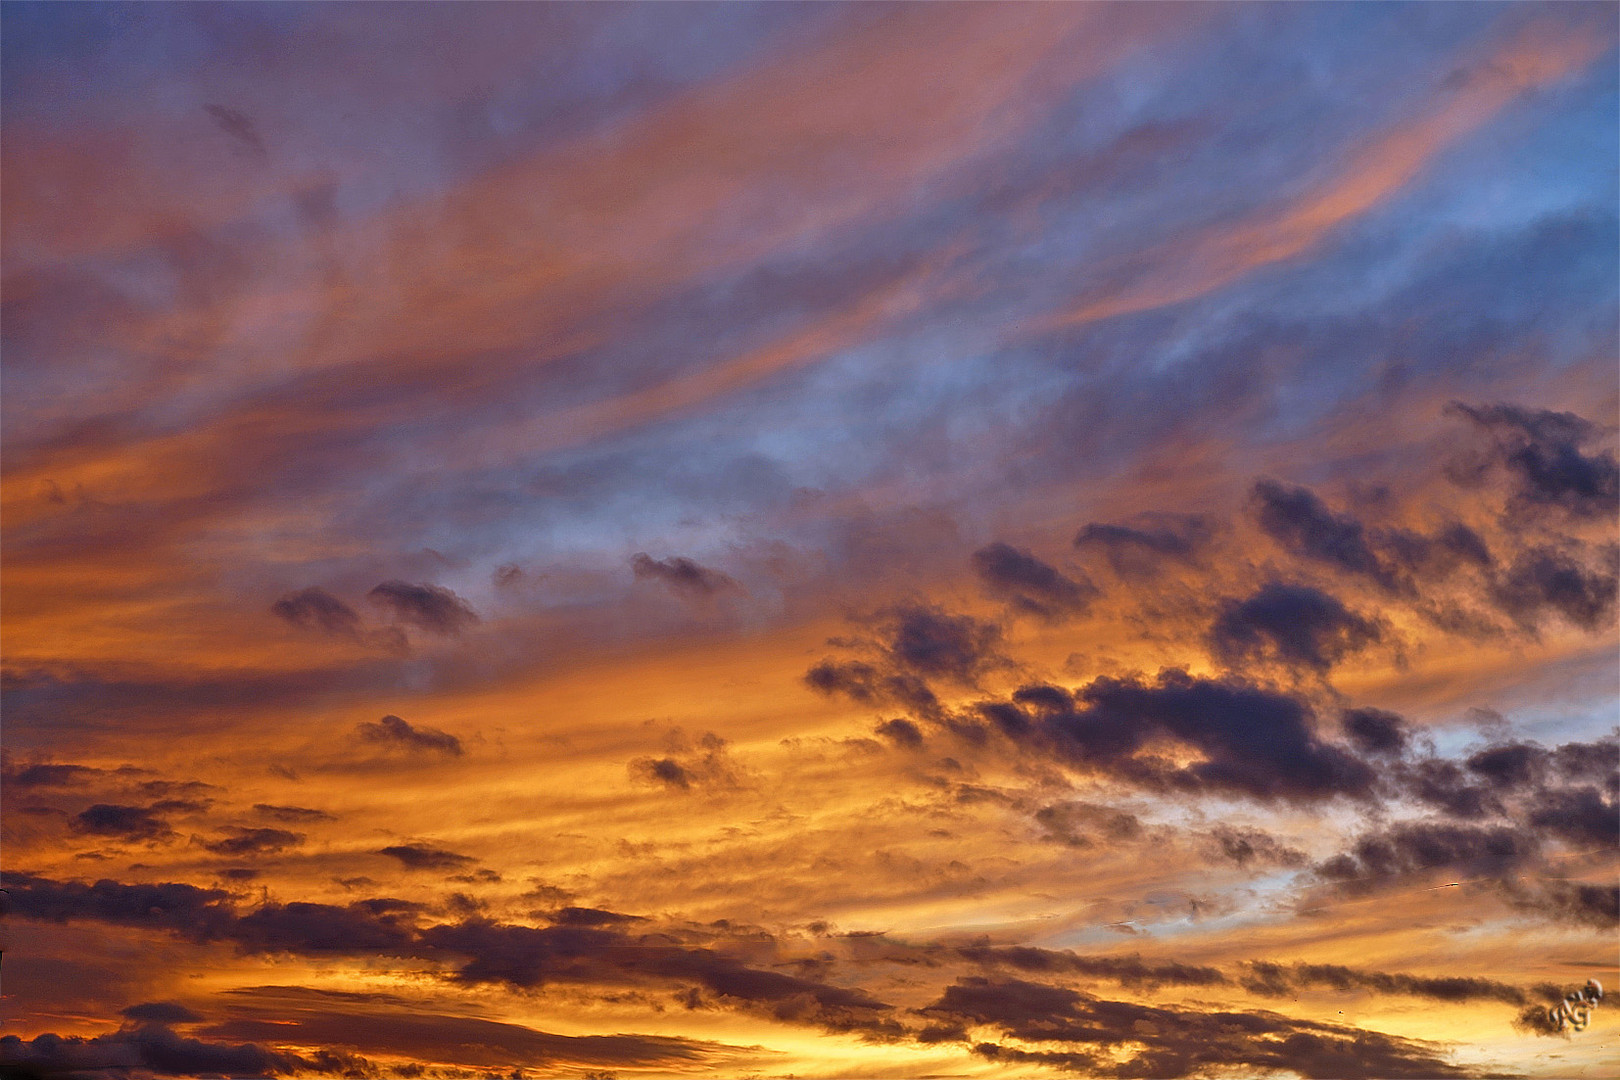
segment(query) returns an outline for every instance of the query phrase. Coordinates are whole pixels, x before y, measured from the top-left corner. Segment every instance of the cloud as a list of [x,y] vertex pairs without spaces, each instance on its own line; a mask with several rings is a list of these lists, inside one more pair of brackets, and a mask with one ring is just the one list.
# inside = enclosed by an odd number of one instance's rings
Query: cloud
[[1259,961],[1245,962],[1246,974],[1242,980],[1243,987],[1253,993],[1274,997],[1294,995],[1303,990],[1324,987],[1337,990],[1363,990],[1385,995],[1413,996],[1448,1002],[1491,1000],[1522,1006],[1532,995],[1519,987],[1484,978],[1469,976],[1423,976],[1362,970],[1339,965],[1299,963],[1288,965]]
[[973,569],[988,594],[1005,601],[1018,610],[1052,621],[1083,612],[1098,590],[1087,578],[1072,579],[1027,551],[997,541],[975,551],[970,560]]
[[972,683],[981,671],[998,660],[995,649],[1001,638],[1000,627],[965,615],[952,615],[935,608],[911,605],[896,609],[886,628],[888,632],[887,653],[896,665],[924,678],[941,678],[960,683]]
[[913,675],[883,670],[873,664],[862,661],[844,661],[824,659],[810,668],[804,677],[807,685],[827,695],[841,694],[857,701],[870,704],[892,702],[923,712],[931,711],[939,705],[937,697],[924,681]]
[[1544,613],[1555,612],[1574,626],[1593,632],[1609,627],[1620,583],[1615,567],[1620,552],[1611,546],[1600,551],[1601,569],[1591,569],[1564,552],[1548,546],[1536,546],[1521,552],[1501,576],[1493,580],[1490,589],[1491,597],[1497,606],[1522,626],[1532,629]]
[[288,594],[275,602],[270,608],[274,614],[295,626],[305,629],[317,629],[329,634],[357,638],[361,636],[362,623],[359,615],[344,602],[319,587],[308,587],[298,592]]
[[892,741],[895,745],[911,749],[919,748],[923,743],[923,736],[919,727],[911,721],[904,718],[894,718],[881,722],[875,729],[875,733]]
[[73,785],[100,774],[101,770],[74,764],[40,763],[18,768],[8,761],[0,777],[7,788],[26,789],[40,787],[57,787]]
[[276,853],[302,844],[305,838],[304,834],[273,828],[249,828],[233,827],[228,830],[232,835],[226,838],[204,843],[205,849],[213,853],[233,857]]
[[[1195,677],[1178,670],[1166,670],[1155,679],[1101,677],[1071,693],[1055,687],[1029,687],[1014,694],[1011,702],[994,702],[990,714],[1007,737],[1062,763],[1103,772],[1150,789],[1239,794],[1262,800],[1304,801],[1340,796],[1367,797],[1376,775],[1361,759],[1316,737],[1310,708],[1303,700],[1237,680]],[[1168,738],[1198,751],[1204,759],[1176,767],[1150,751],[1151,742]]]
[[646,1035],[559,1035],[512,1023],[434,1012],[417,1002],[386,994],[281,986],[232,990],[222,1004],[231,1017],[206,1031],[213,1036],[344,1048],[355,1052],[453,1062],[460,1065],[511,1070],[521,1066],[553,1068],[565,1064],[642,1068],[711,1061],[730,1047],[678,1037]]
[[1362,523],[1353,517],[1334,514],[1309,488],[1286,487],[1274,481],[1261,479],[1254,484],[1251,492],[1258,522],[1263,531],[1295,554],[1367,577],[1390,589],[1395,587],[1395,578],[1373,551]]
[[1308,857],[1303,851],[1282,843],[1269,833],[1259,829],[1218,824],[1211,831],[1209,837],[1218,856],[1240,867],[1248,867],[1251,863],[1260,866],[1300,867],[1308,863]]
[[12,1034],[0,1038],[0,1061],[23,1076],[81,1076],[87,1074],[125,1074],[132,1070],[147,1070],[160,1076],[258,1076],[308,1072],[319,1074],[367,1076],[376,1075],[375,1067],[353,1056],[320,1051],[307,1055],[269,1049],[254,1043],[224,1043],[180,1036],[162,1023],[138,1023],[113,1033],[90,1037],[43,1034],[26,1041]]
[[696,787],[736,787],[739,781],[739,772],[726,749],[727,741],[712,732],[705,732],[695,746],[691,744],[680,730],[676,729],[670,733],[666,741],[671,753],[662,757],[651,756],[633,759],[627,767],[632,778],[646,783],[659,784],[674,790],[689,791]]
[[1201,515],[1148,515],[1138,527],[1094,522],[1087,525],[1075,536],[1073,543],[1078,548],[1101,548],[1116,573],[1127,580],[1148,578],[1157,573],[1160,563],[1167,559],[1191,565],[1213,537],[1213,528]]
[[1467,419],[1493,442],[1488,454],[1460,458],[1451,464],[1451,476],[1466,483],[1477,483],[1489,470],[1503,469],[1514,479],[1514,496],[1523,507],[1557,507],[1577,518],[1612,517],[1620,505],[1620,466],[1612,450],[1586,454],[1580,449],[1597,437],[1596,425],[1573,413],[1533,409],[1509,404],[1475,405],[1454,402],[1447,407],[1448,414]]
[[1503,876],[1534,862],[1541,852],[1541,843],[1535,835],[1519,828],[1497,825],[1463,825],[1433,822],[1398,822],[1379,832],[1367,832],[1355,843],[1352,852],[1338,855],[1316,866],[1316,872],[1326,880],[1355,884],[1369,884],[1382,880],[1441,870],[1465,876]]
[[1357,748],[1365,753],[1379,755],[1400,755],[1407,748],[1408,738],[1405,721],[1397,714],[1373,708],[1348,709],[1341,715],[1341,724],[1346,734]]
[[442,849],[416,844],[408,845],[393,845],[380,849],[377,854],[386,855],[397,860],[408,869],[416,870],[431,869],[454,869],[477,861],[470,857]]
[[202,1017],[179,1003],[171,1002],[152,1002],[134,1005],[121,1010],[121,1015],[133,1021],[158,1023],[169,1025],[202,1022]]
[[79,832],[131,841],[164,839],[174,834],[168,823],[156,813],[157,806],[146,807],[112,804],[95,804],[73,817],[73,827]]
[[1382,639],[1378,625],[1346,608],[1337,598],[1308,586],[1270,582],[1244,601],[1225,600],[1208,636],[1213,653],[1233,668],[1255,660],[1273,660],[1291,666],[1301,666],[1324,672],[1347,655]]
[[368,599],[391,612],[395,618],[431,633],[443,636],[456,636],[481,620],[468,603],[449,589],[430,583],[412,584],[398,580],[387,580],[374,587],[367,595]]
[[922,1012],[941,1019],[992,1026],[1026,1043],[1059,1043],[1078,1048],[1059,1051],[1027,1051],[980,1042],[973,1050],[988,1059],[1039,1063],[1067,1069],[1099,1067],[1103,1059],[1091,1047],[1124,1057],[1112,1060],[1107,1070],[1116,1075],[1154,1077],[1192,1076],[1215,1068],[1290,1070],[1306,1076],[1424,1078],[1466,1076],[1470,1073],[1441,1059],[1429,1045],[1347,1026],[1296,1020],[1268,1012],[1206,1011],[1102,999],[1070,989],[1012,979],[974,977],[960,978]]
[[672,557],[657,561],[644,552],[635,554],[631,561],[635,578],[639,580],[654,580],[662,583],[678,594],[701,599],[708,598],[722,592],[739,590],[741,586],[728,575],[701,565],[686,557]]
[[436,729],[415,727],[396,715],[389,714],[374,722],[363,721],[356,725],[356,732],[366,742],[409,751],[434,752],[452,756],[463,756],[464,748],[458,737]]

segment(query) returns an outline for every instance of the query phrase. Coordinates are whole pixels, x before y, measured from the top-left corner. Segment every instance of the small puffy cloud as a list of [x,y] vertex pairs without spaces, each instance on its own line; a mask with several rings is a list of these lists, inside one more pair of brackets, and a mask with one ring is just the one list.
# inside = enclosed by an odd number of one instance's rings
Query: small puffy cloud
[[319,587],[310,587],[288,594],[272,604],[270,611],[287,622],[302,629],[317,630],[332,634],[359,638],[361,631],[361,620],[359,615],[343,601]]
[[1006,602],[1016,609],[1053,621],[1082,612],[1099,591],[1084,574],[1072,579],[1028,551],[997,541],[975,551],[969,560],[986,593]]
[[654,559],[643,552],[634,555],[630,562],[636,579],[658,581],[676,593],[689,597],[705,599],[722,592],[738,590],[740,586],[733,578],[719,571],[703,566],[688,558],[675,556],[664,559]]
[[440,636],[455,636],[481,621],[479,616],[466,601],[449,589],[430,583],[411,584],[400,580],[387,580],[374,587],[367,595],[370,601],[389,612],[400,621]]
[[1345,656],[1381,639],[1378,625],[1352,611],[1335,597],[1308,586],[1271,582],[1246,599],[1225,601],[1208,635],[1214,655],[1233,668],[1254,660],[1272,660],[1290,666],[1307,667],[1324,673]]
[[476,862],[473,858],[443,849],[417,844],[393,845],[380,849],[375,853],[388,856],[400,862],[405,868],[415,870],[433,870],[456,869]]
[[464,748],[458,737],[436,729],[414,726],[397,716],[389,714],[374,722],[367,721],[357,724],[356,731],[362,740],[385,747],[415,752],[439,753],[451,756],[463,756]]

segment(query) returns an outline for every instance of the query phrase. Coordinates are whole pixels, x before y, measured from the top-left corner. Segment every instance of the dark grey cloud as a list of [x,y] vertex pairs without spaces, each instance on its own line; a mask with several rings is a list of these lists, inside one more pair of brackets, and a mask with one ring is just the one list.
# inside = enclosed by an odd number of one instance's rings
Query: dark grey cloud
[[740,590],[740,585],[726,574],[703,566],[690,559],[678,556],[657,560],[644,553],[634,554],[631,563],[636,580],[657,580],[679,594],[699,598],[707,598],[722,592]]
[[365,1054],[400,1055],[431,1061],[449,1059],[459,1065],[511,1071],[526,1067],[566,1064],[628,1068],[699,1063],[725,1048],[714,1044],[674,1037],[624,1034],[583,1036],[558,1035],[516,1024],[430,1012],[416,1003],[386,994],[292,987],[263,987],[232,991],[221,1004],[231,1017],[205,1030],[210,1036],[336,1047]]
[[1169,961],[1144,961],[1140,955],[1104,956],[1078,954],[1068,950],[1056,950],[1025,946],[1000,946],[974,945],[954,948],[948,951],[960,958],[987,968],[1049,974],[1072,974],[1109,980],[1127,988],[1152,990],[1169,985],[1208,987],[1227,984],[1231,981],[1218,969]]
[[302,844],[305,839],[304,834],[273,828],[251,828],[233,827],[227,830],[230,835],[218,840],[203,843],[204,848],[212,853],[233,857],[276,853]]
[[1541,852],[1541,842],[1532,832],[1503,825],[1470,825],[1434,822],[1399,822],[1382,831],[1365,834],[1355,844],[1351,853],[1341,854],[1317,866],[1317,871],[1324,879],[1348,882],[1367,882],[1441,869],[1462,876],[1503,876],[1534,862]]
[[95,804],[75,816],[71,821],[75,830],[83,833],[129,841],[162,839],[173,835],[173,831],[166,820],[157,813],[158,805],[148,807],[114,804]]
[[160,1022],[135,1023],[115,1032],[89,1038],[46,1033],[27,1041],[11,1034],[0,1039],[0,1063],[5,1064],[7,1076],[22,1080],[38,1077],[122,1076],[133,1072],[147,1072],[162,1076],[259,1076],[305,1073],[321,1075],[376,1076],[374,1065],[351,1055],[320,1051],[307,1055],[269,1049],[255,1043],[228,1043],[181,1036]]
[[877,665],[857,660],[843,661],[825,658],[807,671],[805,681],[811,688],[828,695],[840,694],[866,704],[894,703],[922,712],[930,712],[939,706],[937,697],[924,681],[913,675],[880,669]]
[[480,618],[468,603],[448,588],[429,583],[412,584],[395,579],[382,582],[367,594],[369,600],[388,611],[398,620],[440,636],[455,636],[479,622]]
[[1260,829],[1219,824],[1210,831],[1209,838],[1213,854],[1240,867],[1265,866],[1299,867],[1308,863],[1308,856],[1303,851],[1283,843],[1270,834]]
[[922,1013],[940,1021],[993,1026],[1024,1043],[1060,1043],[1066,1048],[1033,1052],[981,1042],[973,1051],[991,1060],[1037,1063],[1072,1070],[1105,1068],[1110,1075],[1133,1077],[1177,1077],[1201,1074],[1212,1069],[1289,1070],[1308,1077],[1463,1077],[1470,1073],[1443,1060],[1430,1045],[1351,1027],[1296,1020],[1268,1012],[1211,1011],[1164,1007],[1103,999],[1071,989],[1005,978],[966,977],[957,980]]
[[[1239,794],[1258,799],[1312,800],[1336,796],[1368,797],[1376,775],[1368,765],[1345,750],[1322,741],[1315,733],[1311,707],[1299,698],[1237,680],[1194,677],[1175,669],[1155,677],[1100,678],[1070,693],[1054,686],[1029,687],[987,710],[1008,739],[1071,766],[1099,770],[1150,789]],[[1146,751],[1150,741],[1166,737],[1200,750],[1205,760],[1178,767]]]
[[1116,573],[1129,580],[1151,577],[1165,559],[1191,565],[1213,538],[1214,531],[1208,520],[1201,516],[1159,514],[1146,517],[1135,526],[1094,522],[1085,526],[1074,538],[1074,545],[1079,548],[1101,549]]
[[1355,746],[1364,753],[1380,755],[1400,755],[1407,748],[1408,736],[1405,721],[1395,713],[1372,708],[1358,708],[1345,711],[1341,717],[1341,724],[1346,734]]
[[169,1025],[201,1022],[203,1018],[185,1006],[174,1002],[150,1002],[134,1005],[121,1010],[121,1015],[131,1020],[139,1022],[151,1022]]
[[632,760],[628,766],[631,778],[681,791],[689,791],[696,787],[735,787],[740,781],[739,771],[727,752],[727,740],[712,732],[705,732],[694,745],[678,730],[671,732],[668,741],[670,754],[666,756],[650,756]]
[[1027,551],[998,541],[976,550],[970,558],[971,566],[988,594],[1004,601],[1016,609],[1052,621],[1084,612],[1088,604],[1099,592],[1085,575],[1067,576]]
[[67,786],[82,782],[100,774],[101,770],[75,764],[55,763],[40,763],[18,767],[7,761],[0,778],[7,788],[20,789]]
[[358,638],[361,634],[362,624],[360,616],[344,602],[319,587],[309,587],[300,591],[288,594],[275,602],[270,608],[273,613],[293,625],[305,629],[316,629],[331,634]]
[[859,991],[748,964],[711,947],[676,943],[664,934],[633,934],[598,926],[559,925],[540,928],[479,922],[433,926],[422,933],[422,943],[432,949],[465,958],[457,977],[468,982],[503,983],[525,989],[560,983],[608,984],[654,980],[686,984],[783,1021],[891,1038],[899,1037],[904,1030],[890,1015],[892,1007]]
[[1582,449],[1599,435],[1595,424],[1573,413],[1533,409],[1510,404],[1472,405],[1456,402],[1447,407],[1448,414],[1466,419],[1490,439],[1492,445],[1487,453],[1457,459],[1450,469],[1453,478],[1466,482],[1477,482],[1491,469],[1502,469],[1513,478],[1515,500],[1524,507],[1557,507],[1578,518],[1612,517],[1620,505],[1620,464],[1611,450],[1586,453]]
[[921,748],[924,740],[921,730],[914,722],[902,717],[884,721],[875,727],[875,733],[892,741],[895,745],[911,749]]
[[1598,549],[1591,565],[1568,552],[1551,546],[1534,546],[1520,553],[1490,585],[1490,596],[1495,605],[1523,627],[1534,628],[1546,613],[1556,613],[1575,626],[1594,632],[1611,624],[1620,582],[1615,565],[1620,551],[1611,545]]
[[397,716],[389,714],[376,721],[362,721],[355,728],[362,740],[383,746],[411,751],[442,753],[451,756],[463,756],[464,748],[458,737],[436,729],[414,726]]
[[1391,570],[1375,554],[1363,524],[1352,516],[1335,514],[1309,488],[1287,487],[1274,481],[1262,479],[1253,486],[1251,495],[1258,523],[1263,531],[1296,555],[1334,566],[1342,570],[1367,577],[1388,588],[1396,586]]
[[1213,654],[1228,666],[1239,667],[1254,661],[1270,661],[1325,672],[1347,655],[1382,639],[1378,625],[1349,609],[1335,597],[1309,586],[1270,582],[1245,600],[1225,600],[1208,636]]
[[1289,965],[1255,961],[1245,963],[1241,985],[1252,993],[1272,997],[1293,996],[1304,990],[1323,988],[1343,991],[1362,990],[1385,995],[1412,996],[1447,1002],[1493,1000],[1512,1005],[1521,1005],[1539,996],[1536,992],[1485,978],[1469,976],[1449,976],[1433,977],[1355,969],[1339,965],[1297,963]]
[[954,615],[926,606],[907,606],[895,610],[886,628],[888,632],[887,653],[896,665],[922,678],[941,678],[961,683],[972,683],[981,671],[999,659],[995,650],[1001,639],[999,626],[965,615]]
[[457,868],[476,862],[470,857],[446,850],[418,844],[391,845],[378,850],[377,854],[385,855],[397,860],[408,869],[450,869]]

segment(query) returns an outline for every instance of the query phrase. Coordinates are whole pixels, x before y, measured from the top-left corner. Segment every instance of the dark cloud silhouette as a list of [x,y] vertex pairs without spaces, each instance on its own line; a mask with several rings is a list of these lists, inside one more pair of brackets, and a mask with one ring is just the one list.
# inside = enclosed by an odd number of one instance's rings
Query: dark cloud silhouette
[[1208,636],[1213,654],[1227,665],[1237,667],[1256,660],[1275,660],[1284,664],[1325,672],[1345,656],[1381,639],[1378,625],[1346,608],[1337,598],[1308,586],[1271,582],[1243,601],[1225,600]]
[[276,853],[302,844],[305,838],[303,834],[275,828],[248,828],[234,827],[227,830],[231,835],[219,840],[203,843],[204,848],[212,853],[234,857]]
[[0,1057],[9,1078],[64,1076],[126,1075],[135,1070],[163,1076],[258,1076],[304,1073],[323,1075],[372,1076],[378,1072],[372,1064],[351,1055],[322,1051],[307,1055],[269,1049],[254,1043],[228,1043],[181,1036],[162,1023],[137,1023],[113,1033],[87,1038],[78,1036],[64,1037],[49,1033],[25,1041],[12,1034],[0,1039]]
[[561,1063],[595,1066],[641,1067],[698,1063],[725,1049],[715,1044],[667,1036],[625,1035],[564,1036],[510,1023],[426,1011],[417,1003],[382,994],[293,987],[259,987],[232,992],[226,1005],[232,1018],[207,1029],[209,1036],[339,1047],[355,1052],[453,1061],[459,1065],[512,1070],[515,1066],[542,1064],[552,1068]]
[[1334,514],[1309,488],[1286,487],[1274,481],[1263,479],[1255,483],[1251,493],[1257,520],[1263,531],[1295,554],[1370,578],[1387,588],[1395,587],[1395,579],[1373,550],[1362,523],[1351,516]]
[[1131,989],[1154,989],[1168,985],[1207,987],[1226,984],[1231,981],[1219,969],[1166,961],[1144,961],[1138,953],[1125,956],[1100,956],[1077,954],[1069,950],[1056,950],[1025,946],[998,946],[974,945],[958,947],[949,951],[958,957],[986,968],[1009,969],[1032,973],[1073,974],[1109,980]]
[[688,792],[695,787],[735,787],[739,781],[738,771],[727,751],[727,741],[711,731],[706,733],[693,746],[678,729],[670,734],[669,742],[671,754],[667,756],[638,758],[629,763],[628,768],[632,778]]
[[[1066,1043],[1072,1048],[1058,1051],[1024,1051],[983,1042],[974,1046],[975,1052],[992,1060],[1028,1061],[1070,1069],[1092,1069],[1104,1058],[1088,1047],[1110,1052],[1109,1074],[1138,1077],[1174,1077],[1194,1075],[1216,1068],[1290,1070],[1309,1077],[1463,1077],[1469,1073],[1442,1060],[1425,1044],[1345,1026],[1290,1019],[1270,1012],[1206,1011],[1106,1000],[1071,989],[1017,980],[968,977],[956,980],[923,1014],[939,1020],[988,1025],[1026,1043]],[[1123,1061],[1111,1056],[1123,1052]]]
[[440,636],[455,636],[481,620],[468,603],[449,589],[430,583],[413,584],[398,580],[387,580],[374,587],[367,595],[369,600],[391,612],[396,619]]
[[1429,977],[1355,969],[1338,965],[1297,963],[1288,965],[1257,961],[1245,963],[1246,973],[1240,981],[1243,987],[1253,993],[1273,997],[1290,996],[1309,989],[1325,988],[1343,991],[1362,990],[1385,995],[1412,996],[1447,1002],[1492,1000],[1520,1006],[1534,996],[1521,988],[1484,978],[1468,976]]
[[174,1002],[152,1002],[134,1005],[121,1010],[121,1015],[133,1021],[158,1023],[168,1025],[202,1022],[203,1017],[182,1005]]
[[1587,454],[1581,450],[1598,435],[1596,425],[1573,413],[1531,409],[1507,404],[1475,405],[1453,402],[1447,409],[1448,414],[1466,419],[1492,440],[1489,453],[1452,462],[1452,477],[1467,482],[1478,482],[1487,471],[1500,468],[1513,477],[1516,501],[1530,507],[1556,506],[1577,517],[1612,517],[1620,505],[1620,464],[1611,450]]
[[610,984],[654,979],[692,985],[728,1001],[761,1011],[776,1019],[839,1031],[854,1031],[894,1038],[904,1031],[890,1015],[892,1007],[862,992],[779,971],[758,968],[710,947],[675,943],[665,934],[633,934],[598,926],[558,925],[540,928],[482,922],[466,922],[427,928],[420,939],[428,948],[466,958],[457,975],[463,981],[501,983],[526,989],[560,983]]
[[1424,872],[1442,870],[1462,876],[1503,876],[1532,863],[1540,853],[1541,843],[1531,831],[1502,825],[1466,825],[1431,822],[1399,822],[1380,832],[1367,833],[1358,840],[1350,853],[1341,854],[1317,865],[1316,871],[1323,879],[1351,884],[1366,884]]
[[59,882],[26,874],[11,873],[5,878],[14,915],[55,922],[87,919],[115,924],[169,930],[205,940],[216,936],[235,919],[226,891],[209,889],[178,883],[128,885],[105,879],[91,885],[75,882]]
[[805,682],[814,689],[828,695],[841,694],[857,701],[869,704],[892,703],[902,705],[920,712],[929,712],[938,707],[938,699],[925,682],[913,675],[882,670],[873,664],[862,661],[842,661],[826,659],[813,666],[805,675]]
[[894,718],[881,722],[875,729],[875,733],[890,740],[896,745],[910,749],[919,748],[923,743],[923,736],[919,727],[911,721],[904,718]]
[[1556,922],[1592,928],[1611,933],[1620,920],[1620,887],[1610,883],[1602,884],[1562,880],[1553,878],[1530,884],[1507,882],[1502,884],[1501,891],[1510,904],[1519,909]]
[[1407,793],[1426,804],[1457,818],[1474,819],[1505,812],[1504,806],[1490,787],[1475,782],[1459,764],[1448,760],[1429,758],[1406,765],[1396,773]]
[[166,820],[157,814],[157,806],[149,807],[112,804],[94,804],[71,819],[75,831],[129,841],[162,839],[173,835],[173,831]]
[[415,727],[400,717],[390,714],[374,722],[364,721],[356,725],[356,731],[364,741],[389,747],[410,751],[433,752],[454,756],[463,756],[464,748],[458,737],[436,729]]
[[[1054,687],[1030,687],[997,706],[998,725],[1009,738],[1068,764],[1102,771],[1148,788],[1233,793],[1260,799],[1312,800],[1340,795],[1361,797],[1371,794],[1374,771],[1357,757],[1316,737],[1310,707],[1302,700],[1237,680],[1198,678],[1178,670],[1166,670],[1155,679],[1102,677],[1070,694]],[[1177,767],[1146,751],[1151,740],[1169,738],[1200,751],[1204,760]]]
[[696,598],[707,598],[721,592],[740,589],[739,584],[726,574],[703,566],[685,557],[672,557],[657,561],[645,553],[636,553],[631,562],[635,579],[659,581],[677,593]]
[[1127,579],[1146,578],[1156,573],[1161,562],[1167,559],[1191,565],[1213,537],[1213,529],[1205,518],[1192,515],[1154,515],[1138,527],[1101,523],[1089,523],[1074,538],[1075,547],[1083,548],[1101,548],[1116,574]]
[[41,763],[16,768],[8,761],[0,777],[7,788],[20,789],[67,786],[88,780],[92,777],[100,774],[101,770],[75,764]]
[[1341,725],[1353,744],[1364,753],[1383,755],[1400,755],[1407,748],[1408,738],[1405,721],[1395,713],[1372,708],[1347,709],[1341,716]]
[[998,659],[995,650],[1001,638],[1000,627],[965,615],[952,615],[937,609],[919,606],[908,606],[896,610],[886,628],[888,635],[887,652],[897,666],[924,678],[936,677],[963,683],[971,683],[983,669]]
[[270,608],[275,615],[300,628],[318,630],[331,634],[358,638],[361,634],[362,623],[359,615],[344,602],[319,587],[310,587],[280,598]]
[[1210,831],[1213,854],[1242,868],[1250,865],[1296,867],[1305,865],[1309,859],[1303,851],[1280,842],[1274,836],[1259,829],[1220,824]]
[[411,844],[409,845],[393,845],[380,849],[377,854],[386,855],[397,860],[408,869],[448,869],[457,868],[475,862],[473,858],[446,850],[422,845]]
[[1567,552],[1546,546],[1532,547],[1519,554],[1502,574],[1493,579],[1490,588],[1491,599],[1498,608],[1523,627],[1534,628],[1548,612],[1556,613],[1575,626],[1591,631],[1601,630],[1611,623],[1620,578],[1615,569],[1617,550],[1611,545],[1598,552],[1601,568],[1595,568],[1578,561]]
[[1083,613],[1088,603],[1099,592],[1090,580],[1081,575],[1076,579],[1067,576],[1027,551],[999,542],[994,542],[974,552],[969,562],[988,594],[1004,601],[1016,609],[1049,620],[1057,620],[1070,615]]

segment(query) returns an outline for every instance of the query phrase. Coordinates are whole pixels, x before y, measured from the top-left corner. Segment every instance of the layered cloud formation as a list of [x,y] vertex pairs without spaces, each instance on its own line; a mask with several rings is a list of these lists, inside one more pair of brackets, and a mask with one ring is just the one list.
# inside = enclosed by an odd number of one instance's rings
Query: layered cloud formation
[[3,14],[4,484],[6,1068],[22,1076],[261,1075],[446,1076],[1602,1076],[1612,1012],[1575,1031],[1546,1017],[1590,977],[1613,986],[1620,762],[1614,714],[1620,548],[1616,12],[1600,5],[422,5],[418,7],[7,3]]

